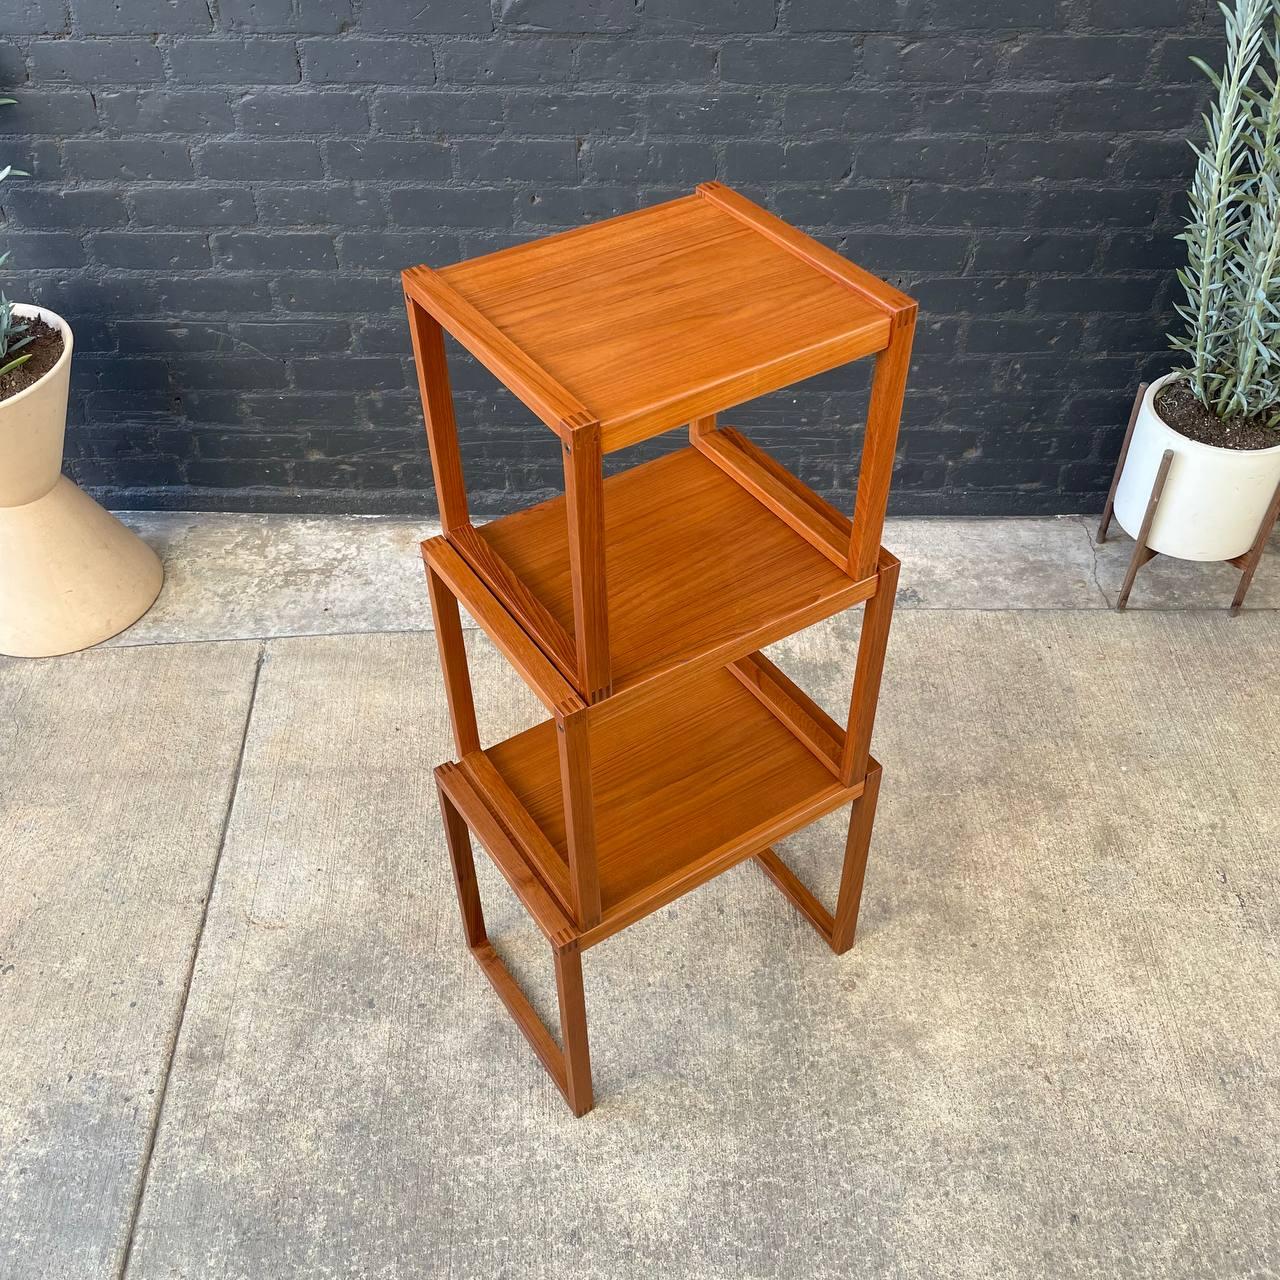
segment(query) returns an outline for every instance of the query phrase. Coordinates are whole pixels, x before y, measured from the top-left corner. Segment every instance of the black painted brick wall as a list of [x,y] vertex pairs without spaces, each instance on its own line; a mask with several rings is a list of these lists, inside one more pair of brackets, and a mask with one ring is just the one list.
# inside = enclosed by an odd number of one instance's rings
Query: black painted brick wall
[[[1189,53],[1220,59],[1219,20],[1204,0],[499,0],[252,0],[68,0],[7,0],[0,79],[21,101],[0,111],[0,157],[33,172],[1,187],[10,296],[34,297],[70,318],[77,335],[69,464],[75,476],[117,505],[287,510],[426,511],[434,507],[396,272],[406,264],[455,260],[686,192],[705,178],[732,184],[920,298],[923,319],[904,423],[893,509],[908,513],[1060,512],[1100,506],[1135,381],[1164,369],[1190,135],[1205,94]],[[454,362],[467,474],[479,512],[506,510],[559,486],[559,460],[549,433],[469,361]],[[824,493],[846,491],[865,403],[863,371],[855,367],[741,408],[732,417]]]

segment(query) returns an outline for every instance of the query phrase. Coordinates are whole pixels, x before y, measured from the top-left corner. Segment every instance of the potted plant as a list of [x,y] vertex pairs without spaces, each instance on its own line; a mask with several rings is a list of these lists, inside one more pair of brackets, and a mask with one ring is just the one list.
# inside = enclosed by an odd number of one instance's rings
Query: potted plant
[[[151,607],[163,582],[163,570],[157,555],[140,539],[61,474],[73,338],[69,324],[54,312],[37,306],[11,303],[0,291],[0,654],[27,657],[51,656],[87,647],[122,631]],[[19,171],[0,169],[0,181]]]
[[[1170,340],[1188,364],[1154,381],[1141,397],[1114,496],[1114,514],[1123,528],[1150,551],[1189,560],[1232,560],[1248,553],[1273,509],[1280,481],[1280,16],[1275,0],[1236,0],[1234,10],[1221,6],[1226,20],[1226,63],[1221,75],[1196,59],[1215,87],[1216,97],[1205,120],[1206,138],[1198,148],[1186,231],[1187,267],[1177,273],[1187,300],[1176,308],[1185,323],[1185,333]],[[1166,452],[1172,452],[1153,511],[1148,511]]]

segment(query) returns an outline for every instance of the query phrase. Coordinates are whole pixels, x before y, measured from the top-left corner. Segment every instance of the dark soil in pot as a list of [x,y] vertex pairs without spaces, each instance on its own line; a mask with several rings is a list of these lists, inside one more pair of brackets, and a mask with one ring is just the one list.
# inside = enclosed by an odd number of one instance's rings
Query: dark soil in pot
[[1280,429],[1267,425],[1261,418],[1241,416],[1223,420],[1202,405],[1185,379],[1176,379],[1164,385],[1154,398],[1154,406],[1162,420],[1175,431],[1192,440],[1220,448],[1250,451],[1265,449],[1280,445]]
[[[30,358],[15,369],[0,377],[0,402],[30,387],[54,367],[63,352],[64,344],[62,333],[38,317],[28,321],[29,326],[26,332],[32,336],[32,341],[15,353],[11,351],[9,358],[30,354]],[[0,364],[8,363],[6,358]]]

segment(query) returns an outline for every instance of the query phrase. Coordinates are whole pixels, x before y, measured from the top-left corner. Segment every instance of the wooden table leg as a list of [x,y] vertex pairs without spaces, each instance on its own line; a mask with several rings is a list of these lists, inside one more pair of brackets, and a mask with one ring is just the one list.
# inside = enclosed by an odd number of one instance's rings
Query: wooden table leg
[[837,954],[846,953],[853,945],[881,779],[881,766],[873,758],[868,761],[863,793],[852,802],[844,858],[835,914],[829,913],[819,900],[772,848],[766,848],[754,857],[765,873],[801,913]]
[[462,815],[438,783],[438,792],[467,946],[525,1038],[577,1117],[593,1109],[593,1095],[580,950],[576,939],[553,949],[562,1038],[559,1046],[488,939],[477,885],[470,833]]
[[1118,486],[1129,451],[1139,411],[1149,384],[1144,382],[1140,385],[1132,407],[1128,425],[1100,523],[1096,539],[1098,544],[1104,544],[1114,511],[1114,501]]
[[1165,451],[1160,462],[1130,563],[1116,603],[1116,610],[1125,610],[1138,570],[1158,553],[1148,548],[1147,541],[1175,452],[1170,449]]
[[589,422],[575,429],[570,440],[563,443],[563,458],[574,620],[574,638],[579,687],[590,703],[608,696],[611,690],[603,496],[603,455],[598,422]]
[[877,762],[866,774],[864,793],[852,803],[844,863],[830,944],[835,954],[843,954],[851,948],[854,941],[879,790],[882,770]]
[[869,764],[871,739],[896,595],[900,565],[897,559],[882,549],[876,593],[865,605],[856,663],[845,741],[841,756],[840,775],[845,785],[852,785],[863,777]]
[[447,702],[459,760],[468,754],[480,750],[480,740],[458,603],[448,586],[428,563],[425,567],[431,608],[436,629],[438,654],[443,671]]
[[437,792],[443,817],[447,843],[467,945],[472,951],[488,943],[476,876],[469,831],[463,818],[447,795],[437,784]]
[[593,1093],[580,950],[576,943],[555,952],[555,967],[562,1036],[562,1048],[565,1079],[563,1089],[567,1101],[576,1116],[580,1117],[593,1108]]

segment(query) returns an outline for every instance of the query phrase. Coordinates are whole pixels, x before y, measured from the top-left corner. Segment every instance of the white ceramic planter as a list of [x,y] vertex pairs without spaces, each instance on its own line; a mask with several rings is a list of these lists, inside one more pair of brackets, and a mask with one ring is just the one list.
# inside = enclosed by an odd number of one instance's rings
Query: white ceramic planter
[[1264,450],[1233,450],[1207,445],[1185,437],[1168,426],[1154,409],[1154,399],[1159,389],[1179,374],[1168,374],[1152,383],[1143,397],[1115,500],[1115,517],[1131,538],[1138,536],[1164,451],[1172,449],[1174,456],[1147,541],[1148,547],[1162,554],[1193,561],[1227,560],[1249,551],[1280,481],[1280,444]]
[[21,304],[14,309],[21,315],[39,317],[62,332],[65,347],[58,363],[33,385],[0,403],[0,654],[38,658],[71,652],[102,641],[128,627],[150,607],[162,586],[163,570],[158,557],[140,539],[61,474],[72,345],[71,328],[54,312]]

